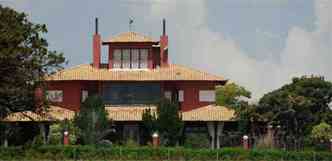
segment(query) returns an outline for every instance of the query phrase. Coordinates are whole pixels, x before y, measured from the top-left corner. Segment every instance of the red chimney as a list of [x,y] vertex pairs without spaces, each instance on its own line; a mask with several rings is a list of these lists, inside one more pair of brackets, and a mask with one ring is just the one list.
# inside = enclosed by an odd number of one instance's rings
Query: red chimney
[[98,69],[100,68],[101,50],[101,37],[98,32],[98,18],[96,18],[95,21],[95,34],[93,36],[93,67]]
[[160,38],[160,60],[161,58],[160,63],[161,67],[167,67],[168,65],[168,36],[166,34],[166,21],[167,20],[163,19],[163,33],[161,37]]

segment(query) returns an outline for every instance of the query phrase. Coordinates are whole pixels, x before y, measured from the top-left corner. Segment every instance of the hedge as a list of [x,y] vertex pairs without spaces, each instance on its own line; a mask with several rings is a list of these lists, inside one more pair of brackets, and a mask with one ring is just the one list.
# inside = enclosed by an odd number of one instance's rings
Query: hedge
[[240,148],[225,148],[217,150],[201,149],[170,148],[163,148],[141,147],[132,148],[126,147],[106,147],[84,146],[42,146],[38,147],[31,147],[27,148],[23,147],[18,147],[0,148],[0,160],[190,160],[197,161],[214,160],[237,161],[332,161],[332,153],[328,152],[324,152],[304,151],[300,152],[277,150],[251,150],[247,151]]

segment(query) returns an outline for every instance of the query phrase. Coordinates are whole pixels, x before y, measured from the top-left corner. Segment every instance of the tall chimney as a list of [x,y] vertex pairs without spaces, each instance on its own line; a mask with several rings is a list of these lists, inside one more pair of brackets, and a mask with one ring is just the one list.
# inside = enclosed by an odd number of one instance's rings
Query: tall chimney
[[163,26],[163,32],[160,38],[160,63],[161,67],[167,67],[168,65],[168,36],[166,34],[166,20],[164,19],[162,20]]
[[101,50],[101,37],[98,32],[98,18],[95,18],[95,32],[93,36],[93,67],[98,69],[100,68]]

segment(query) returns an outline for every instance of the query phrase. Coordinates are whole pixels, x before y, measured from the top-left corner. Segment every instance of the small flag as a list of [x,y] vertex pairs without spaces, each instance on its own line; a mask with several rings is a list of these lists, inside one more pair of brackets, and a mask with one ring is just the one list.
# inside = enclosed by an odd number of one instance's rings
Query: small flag
[[130,18],[129,20],[129,24],[132,24],[134,22],[133,18]]

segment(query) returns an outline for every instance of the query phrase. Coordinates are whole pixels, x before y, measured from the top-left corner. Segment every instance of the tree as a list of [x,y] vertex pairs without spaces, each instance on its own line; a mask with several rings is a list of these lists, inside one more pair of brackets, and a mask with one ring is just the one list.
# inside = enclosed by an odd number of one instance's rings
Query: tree
[[258,109],[257,107],[257,112],[264,116],[271,124],[278,124],[288,129],[286,130],[293,134],[309,134],[312,128],[312,126],[318,124],[323,121],[330,122],[332,117],[332,112],[329,105],[332,100],[332,82],[325,81],[323,77],[318,77],[314,76],[308,77],[304,76],[300,78],[294,78],[291,84],[287,84],[280,88],[265,95],[260,99]]
[[161,139],[161,143],[164,145],[168,146],[172,146],[176,145],[179,141],[182,135],[182,132],[184,124],[181,117],[180,112],[179,105],[175,102],[173,102],[168,99],[163,99],[161,100],[160,100],[157,106],[157,111],[156,115],[149,110],[147,110],[143,113],[142,117],[143,123],[142,123],[144,131],[143,135],[146,142],[146,140],[150,140],[152,135],[154,132],[158,132]]
[[323,122],[319,124],[315,126],[314,126],[311,132],[311,138],[312,138],[316,141],[318,141],[329,142],[332,137],[332,129],[331,125],[328,124],[324,122]]
[[251,92],[246,89],[245,88],[234,83],[229,83],[223,86],[218,86],[216,90],[216,101],[217,105],[224,106],[235,110],[236,119],[237,119],[239,124],[238,129],[242,134],[245,134],[249,132],[249,128],[250,114],[252,111],[252,106],[254,105],[250,105],[246,99],[252,98],[251,97]]
[[154,132],[157,132],[157,125],[156,121],[157,119],[154,113],[152,113],[151,109],[146,109],[148,110],[145,110],[142,116],[142,127],[143,131],[142,135],[144,144],[145,144],[150,141],[151,141],[151,137]]
[[62,64],[64,63],[65,59],[62,54],[55,51],[50,51],[47,49],[48,45],[47,41],[43,37],[45,33],[47,33],[46,25],[36,24],[30,22],[26,14],[17,12],[14,10],[0,5],[0,76],[0,120],[10,113],[28,110],[35,110],[36,108],[45,107],[45,98],[43,97],[37,105],[35,100],[36,100],[34,92],[37,87],[42,87],[45,76],[62,68]]
[[180,110],[178,104],[167,99],[162,99],[158,105],[157,112],[157,125],[158,129],[161,139],[162,143],[167,146],[175,146],[178,142],[181,136],[182,136],[182,132],[184,124],[180,115],[179,110]]
[[78,134],[79,138],[83,143],[84,144],[97,144],[109,134],[112,130],[107,128],[109,128],[109,123],[107,117],[107,112],[106,112],[104,104],[102,100],[99,96],[89,96],[82,104],[79,113],[75,116],[74,121],[75,124],[78,129]]
[[315,147],[320,150],[324,149],[328,149],[328,148],[330,144],[330,139],[332,139],[332,129],[331,125],[328,124],[324,122],[323,122],[319,124],[314,126],[311,132],[310,138],[312,139],[311,143],[313,143],[314,147]]
[[283,86],[279,89],[273,91],[264,95],[260,100],[255,112],[258,116],[252,118],[264,120],[271,124],[280,126],[282,140],[290,147],[299,148],[311,131],[313,126],[325,121],[327,123],[331,122],[332,112],[329,105],[332,100],[332,83],[324,80],[324,77],[312,76],[304,76],[300,78],[293,78],[292,82]]

